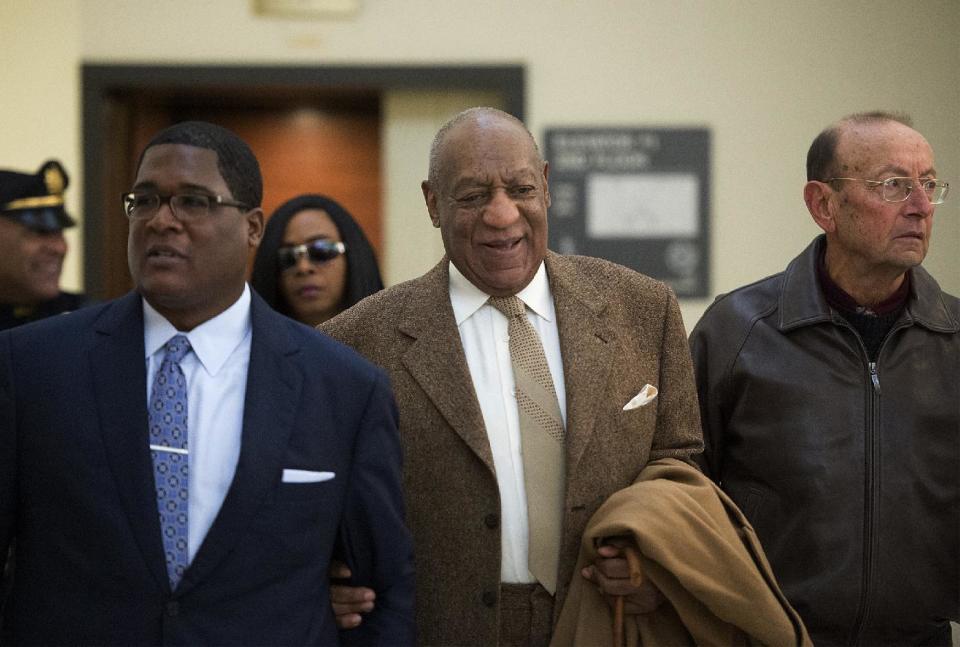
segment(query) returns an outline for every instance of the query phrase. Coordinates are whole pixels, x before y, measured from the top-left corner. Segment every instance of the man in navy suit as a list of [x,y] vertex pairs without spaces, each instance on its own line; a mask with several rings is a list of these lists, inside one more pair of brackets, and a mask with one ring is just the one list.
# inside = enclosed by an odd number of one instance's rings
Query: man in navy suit
[[329,600],[327,571],[334,555],[351,565],[356,581],[376,589],[377,609],[366,634],[343,636],[351,642],[401,644],[413,642],[412,541],[403,520],[396,410],[386,375],[344,346],[273,311],[245,283],[246,261],[263,234],[262,183],[257,158],[235,134],[212,124],[188,121],[161,132],[146,146],[124,208],[130,221],[127,257],[137,290],[115,301],[0,333],[0,555],[14,540],[18,549],[13,591],[4,608],[3,639],[16,644],[336,644],[339,638]]

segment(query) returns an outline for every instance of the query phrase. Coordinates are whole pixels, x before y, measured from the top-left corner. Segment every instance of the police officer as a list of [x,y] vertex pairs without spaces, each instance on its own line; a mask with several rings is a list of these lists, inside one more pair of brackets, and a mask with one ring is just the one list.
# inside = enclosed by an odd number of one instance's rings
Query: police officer
[[6,329],[56,314],[77,309],[87,302],[83,295],[60,291],[59,281],[67,246],[62,229],[75,226],[75,221],[65,212],[63,193],[68,184],[68,177],[59,161],[51,160],[44,163],[35,175],[6,170],[0,171],[0,330]]
[[[59,281],[67,246],[62,230],[75,225],[75,221],[65,212],[63,193],[68,184],[68,177],[59,161],[51,160],[44,163],[35,175],[0,169],[0,331],[53,315],[77,309],[86,303],[84,295],[62,292],[59,287]],[[8,564],[0,572],[0,609],[11,584]],[[12,563],[12,556],[2,555],[7,558]],[[6,642],[0,635],[0,643]]]

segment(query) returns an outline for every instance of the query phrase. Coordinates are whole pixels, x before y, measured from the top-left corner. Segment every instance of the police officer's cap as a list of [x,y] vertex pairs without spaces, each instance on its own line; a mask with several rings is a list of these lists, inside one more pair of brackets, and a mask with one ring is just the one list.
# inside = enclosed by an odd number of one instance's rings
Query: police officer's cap
[[49,160],[42,165],[37,173],[29,174],[5,170],[0,170],[0,215],[16,220],[28,228],[40,232],[55,232],[75,225],[75,221],[65,212],[63,193],[69,182],[68,176],[60,163],[55,160]]

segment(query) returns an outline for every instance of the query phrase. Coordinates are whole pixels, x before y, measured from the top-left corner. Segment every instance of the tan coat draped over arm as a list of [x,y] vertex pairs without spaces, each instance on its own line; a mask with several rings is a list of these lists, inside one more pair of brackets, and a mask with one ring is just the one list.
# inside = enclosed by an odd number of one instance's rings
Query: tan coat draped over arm
[[[660,589],[666,599],[654,613],[627,617],[625,624],[626,645],[749,645],[806,646],[812,644],[800,618],[781,592],[753,530],[738,508],[716,485],[696,469],[679,460],[668,458],[649,462],[633,485],[614,494],[593,515],[584,534],[576,572],[594,561],[602,538],[631,535],[639,548],[642,573]],[[612,610],[596,588],[581,577],[575,577],[554,634],[552,646],[612,644]]]

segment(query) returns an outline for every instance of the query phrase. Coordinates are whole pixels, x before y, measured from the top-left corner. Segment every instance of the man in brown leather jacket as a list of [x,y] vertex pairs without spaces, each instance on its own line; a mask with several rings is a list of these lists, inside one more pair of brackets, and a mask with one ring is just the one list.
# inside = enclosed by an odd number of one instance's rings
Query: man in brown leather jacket
[[931,147],[903,115],[868,113],[848,116],[820,133],[809,150],[804,198],[813,220],[825,231],[780,273],[719,297],[690,335],[706,442],[703,466],[743,510],[754,526],[786,596],[802,616],[816,645],[950,645],[950,624],[960,613],[960,300],[945,293],[920,265],[927,253],[935,207],[947,197],[947,183],[937,179]]

